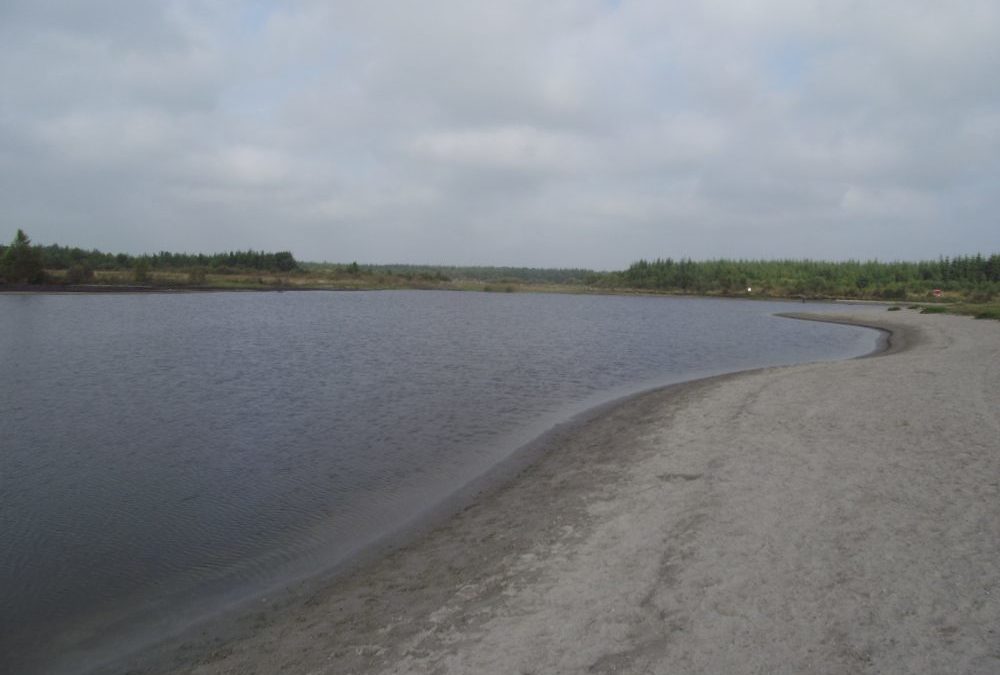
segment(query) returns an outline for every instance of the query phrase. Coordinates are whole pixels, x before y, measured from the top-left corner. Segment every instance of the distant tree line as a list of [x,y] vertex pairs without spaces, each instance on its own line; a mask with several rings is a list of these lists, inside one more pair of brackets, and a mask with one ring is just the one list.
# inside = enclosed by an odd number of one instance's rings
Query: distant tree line
[[[575,268],[542,268],[479,266],[446,266],[403,264],[392,264],[388,265],[367,265],[360,267],[363,272],[371,274],[384,274],[424,280],[445,281],[453,279],[459,279],[489,282],[502,282],[513,281],[529,283],[572,284],[584,284],[596,278],[597,274],[591,270]],[[332,268],[343,268],[343,266],[329,263],[302,263],[305,268],[320,271]]]
[[58,245],[47,245],[39,248],[45,267],[49,269],[68,269],[75,265],[85,265],[95,270],[119,270],[134,269],[141,261],[151,270],[171,270],[203,268],[215,271],[244,270],[279,272],[289,272],[297,269],[298,264],[291,252],[285,251],[274,253],[250,250],[210,254],[175,253],[164,251],[153,254],[133,255],[122,253],[115,254]]
[[985,256],[978,254],[973,256],[943,257],[933,261],[905,262],[856,261],[830,262],[807,260],[723,260],[695,261],[688,259],[639,260],[623,272],[611,273],[599,281],[602,285],[698,293],[738,293],[750,288],[779,295],[804,295],[850,297],[903,298],[910,294],[938,289],[970,292],[987,297],[1000,294],[1000,254]]
[[45,280],[44,270],[66,270],[64,279],[71,283],[82,283],[92,279],[96,270],[132,270],[137,281],[146,280],[150,272],[157,270],[186,270],[204,277],[204,272],[222,273],[247,271],[281,273],[293,272],[299,269],[299,264],[289,251],[271,252],[250,250],[208,254],[195,254],[164,252],[140,255],[121,253],[116,254],[59,245],[36,246],[32,244],[30,239],[20,228],[9,246],[0,245],[0,282],[40,284]]
[[114,254],[57,245],[35,246],[21,229],[8,246],[0,246],[0,280],[10,283],[39,283],[45,279],[44,270],[65,270],[61,277],[71,285],[93,280],[95,270],[129,270],[135,282],[146,282],[155,270],[188,271],[191,283],[204,283],[205,273],[254,272],[286,273],[301,270],[331,274],[338,278],[376,275],[395,277],[420,288],[426,282],[445,282],[460,279],[502,284],[511,283],[581,285],[606,289],[640,289],[697,294],[745,294],[750,287],[754,293],[782,297],[792,296],[895,299],[924,294],[934,289],[959,293],[971,300],[984,303],[1000,296],[1000,254],[942,257],[936,260],[914,262],[782,260],[709,260],[673,259],[639,260],[624,271],[599,272],[583,269],[550,269],[482,266],[372,265],[317,263],[298,263],[290,252],[234,251],[209,255],[165,252],[136,256],[123,253]]

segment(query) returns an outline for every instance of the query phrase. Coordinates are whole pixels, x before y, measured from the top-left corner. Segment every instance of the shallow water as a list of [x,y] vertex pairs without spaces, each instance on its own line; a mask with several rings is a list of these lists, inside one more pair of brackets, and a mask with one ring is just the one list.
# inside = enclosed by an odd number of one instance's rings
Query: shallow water
[[877,335],[866,329],[774,318],[774,311],[811,309],[811,305],[700,299],[398,291],[394,292],[225,293],[168,295],[0,295],[0,649],[12,666],[29,671],[42,655],[64,654],[77,664],[125,639],[172,629],[222,599],[246,597],[283,579],[328,568],[433,505],[546,429],[589,407],[652,386],[745,368],[857,356],[875,349]]

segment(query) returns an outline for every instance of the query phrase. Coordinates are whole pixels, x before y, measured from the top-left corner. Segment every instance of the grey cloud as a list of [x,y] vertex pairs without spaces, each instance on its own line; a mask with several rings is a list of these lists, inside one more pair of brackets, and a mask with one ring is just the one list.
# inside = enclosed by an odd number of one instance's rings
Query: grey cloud
[[995,217],[1000,201],[993,186],[1000,182],[1000,99],[993,81],[1000,66],[1000,12],[992,2],[966,1],[942,5],[896,1],[868,5],[780,0],[756,3],[604,2],[418,3],[123,2],[65,3],[9,1],[0,10],[0,221],[29,230],[36,240],[131,250],[288,247],[305,259],[620,267],[641,256],[921,257],[1000,249]]

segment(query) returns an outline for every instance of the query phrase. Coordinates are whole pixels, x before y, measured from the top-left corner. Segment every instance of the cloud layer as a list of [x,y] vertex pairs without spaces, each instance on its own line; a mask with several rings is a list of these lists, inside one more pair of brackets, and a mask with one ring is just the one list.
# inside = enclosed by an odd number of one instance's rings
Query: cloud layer
[[9,233],[22,226],[38,241],[129,251],[289,248],[301,259],[619,268],[640,257],[715,257],[912,258],[1000,249],[1000,6],[991,0],[942,3],[905,0],[865,3],[792,0],[689,2],[651,0],[472,3],[432,0],[420,3],[239,2],[6,0],[0,9],[0,222]]

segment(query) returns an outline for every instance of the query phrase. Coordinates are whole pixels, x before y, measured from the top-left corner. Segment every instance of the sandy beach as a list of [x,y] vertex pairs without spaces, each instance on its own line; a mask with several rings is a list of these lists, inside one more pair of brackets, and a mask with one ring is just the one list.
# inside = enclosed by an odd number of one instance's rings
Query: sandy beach
[[505,673],[1000,673],[1000,323],[868,306],[832,318],[881,326],[893,332],[889,350],[878,357],[761,370],[699,381],[644,394],[551,437],[539,460],[415,541],[331,582],[306,584],[281,599],[260,600],[256,609],[133,659],[128,672],[198,674]]

